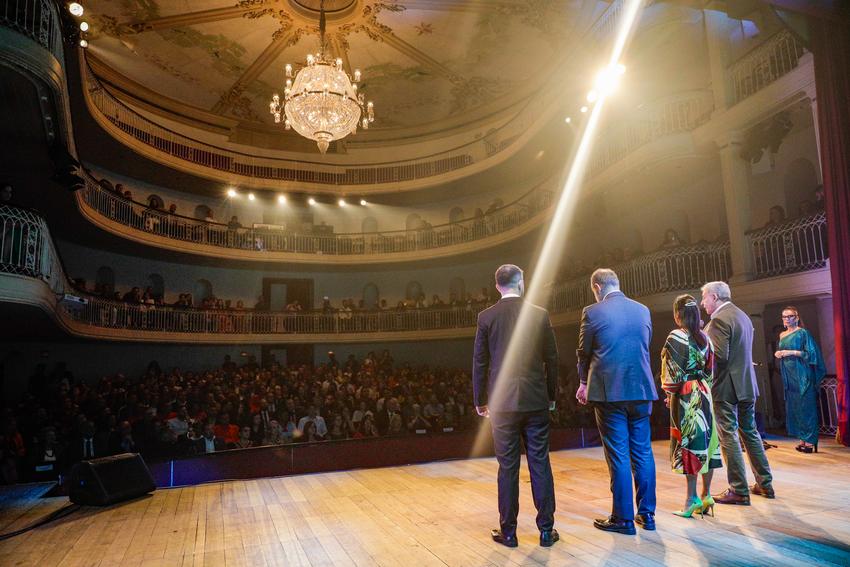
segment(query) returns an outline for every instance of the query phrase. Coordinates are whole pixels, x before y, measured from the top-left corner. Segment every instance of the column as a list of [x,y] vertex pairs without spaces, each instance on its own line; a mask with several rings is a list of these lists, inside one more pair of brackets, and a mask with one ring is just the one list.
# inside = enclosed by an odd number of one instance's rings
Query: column
[[773,398],[768,370],[768,356],[773,356],[773,352],[768,354],[764,318],[764,304],[748,303],[739,306],[751,319],[754,327],[752,351],[752,355],[757,382],[760,394],[756,402],[756,411],[762,415],[765,427],[770,427],[773,414]]
[[728,45],[728,25],[730,20],[726,14],[717,10],[707,9],[703,11],[706,40],[708,51],[712,90],[714,97],[715,113],[725,111],[729,98],[729,84],[727,79],[726,68]]
[[743,134],[739,132],[731,132],[716,140],[719,150],[725,209],[729,235],[732,270],[731,283],[745,282],[752,278],[753,266],[753,256],[746,232],[750,229],[751,219],[751,193],[749,185],[750,163],[740,157],[743,138]]
[[818,157],[818,163],[816,169],[818,184],[823,184],[823,177],[822,166],[820,128],[818,118],[818,105],[816,92],[814,92],[814,88],[812,88],[812,92],[809,98],[813,117],[813,125],[815,134]]
[[816,307],[818,319],[818,326],[820,342],[820,346],[825,362],[828,374],[836,374],[835,351],[835,334],[833,322],[833,302],[831,296],[825,296],[816,298]]

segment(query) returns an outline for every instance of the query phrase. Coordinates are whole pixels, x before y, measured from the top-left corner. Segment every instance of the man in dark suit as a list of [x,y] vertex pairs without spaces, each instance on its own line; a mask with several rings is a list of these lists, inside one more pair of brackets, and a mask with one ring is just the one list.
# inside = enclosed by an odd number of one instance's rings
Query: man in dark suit
[[[581,405],[592,402],[609,470],[613,500],[612,513],[608,519],[596,519],[593,524],[598,529],[632,535],[636,533],[635,522],[648,530],[655,530],[656,483],[654,459],[651,446],[650,418],[653,400],[658,398],[649,362],[649,345],[652,331],[650,313],[647,307],[626,297],[620,290],[617,274],[609,269],[598,269],[591,275],[591,287],[597,303],[583,309],[577,354],[580,384],[576,396]],[[632,475],[636,489],[637,517],[632,502]]]
[[491,532],[493,540],[509,547],[518,546],[516,533],[519,496],[520,438],[524,441],[531,479],[533,499],[538,512],[536,521],[540,534],[540,546],[549,547],[559,539],[558,531],[553,528],[555,504],[554,485],[549,456],[549,411],[554,409],[557,386],[558,355],[554,336],[547,310],[521,300],[524,290],[523,271],[515,265],[505,264],[495,272],[496,286],[502,296],[501,301],[479,313],[473,364],[473,386],[474,404],[479,415],[490,418],[498,466],[498,503],[500,518],[500,529]]
[[[710,339],[715,353],[716,369],[711,389],[722,454],[726,467],[729,487],[725,493],[714,499],[718,504],[750,505],[750,493],[775,499],[771,473],[761,437],[758,432],[755,419],[755,400],[759,394],[752,359],[753,325],[748,315],[731,302],[731,290],[726,282],[718,281],[705,284],[702,289],[702,304],[711,319],[704,329]],[[739,427],[756,480],[752,488],[748,488],[746,471],[738,434]]]

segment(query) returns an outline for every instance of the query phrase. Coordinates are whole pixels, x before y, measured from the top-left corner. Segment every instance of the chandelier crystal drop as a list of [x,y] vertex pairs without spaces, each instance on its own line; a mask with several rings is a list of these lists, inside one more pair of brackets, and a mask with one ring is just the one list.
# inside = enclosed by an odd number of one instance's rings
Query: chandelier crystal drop
[[372,101],[366,102],[364,94],[357,89],[362,75],[359,70],[354,70],[353,76],[349,76],[343,68],[343,59],[328,60],[325,56],[325,15],[322,1],[320,8],[320,53],[307,55],[306,65],[293,75],[293,67],[290,63],[285,66],[286,79],[283,99],[275,92],[268,107],[276,123],[284,122],[285,130],[293,129],[301,135],[316,142],[321,153],[325,153],[331,141],[338,140],[356,132],[358,125],[367,130],[374,119],[374,106]]

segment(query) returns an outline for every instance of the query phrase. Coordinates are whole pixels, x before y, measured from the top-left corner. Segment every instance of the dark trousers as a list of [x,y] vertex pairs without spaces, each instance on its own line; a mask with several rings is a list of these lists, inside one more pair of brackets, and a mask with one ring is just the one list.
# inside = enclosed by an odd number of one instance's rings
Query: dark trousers
[[499,464],[498,479],[498,503],[502,533],[509,536],[515,535],[519,505],[520,439],[525,445],[534,504],[538,512],[536,522],[539,530],[548,530],[553,529],[555,505],[554,485],[549,456],[549,417],[547,409],[533,412],[507,412],[491,413],[490,418],[497,460]]
[[594,405],[596,421],[603,443],[605,457],[609,468],[610,486],[613,497],[612,516],[624,520],[634,520],[635,514],[633,502],[632,478],[633,476],[638,514],[654,513],[656,505],[656,475],[654,458],[651,446],[650,418],[652,407],[652,401],[629,401],[627,402],[599,402]]

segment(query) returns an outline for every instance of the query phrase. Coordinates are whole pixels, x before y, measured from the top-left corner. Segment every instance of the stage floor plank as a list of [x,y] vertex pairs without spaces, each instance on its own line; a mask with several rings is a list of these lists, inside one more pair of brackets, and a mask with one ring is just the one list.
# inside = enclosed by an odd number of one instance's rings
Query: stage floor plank
[[[684,500],[684,478],[669,471],[667,442],[654,443],[658,475],[658,531],[629,536],[601,532],[592,527],[592,518],[605,516],[611,510],[607,471],[600,447],[552,453],[557,495],[556,525],[562,540],[550,549],[539,548],[527,470],[521,476],[520,546],[513,551],[490,542],[489,530],[498,524],[496,505],[496,462],[493,458],[221,483],[156,491],[152,496],[104,509],[86,507],[58,521],[0,543],[0,566],[106,567],[302,565],[306,566],[341,565],[371,566],[606,565],[850,565],[850,450],[825,440],[819,454],[802,455],[794,451],[794,441],[783,439],[768,454],[775,475],[776,501],[754,497],[752,507],[716,507],[717,517],[686,520],[671,514]],[[66,498],[42,498],[46,485],[25,485],[0,489],[0,532],[11,532],[68,503]],[[713,493],[725,489],[725,471],[717,473]]]

